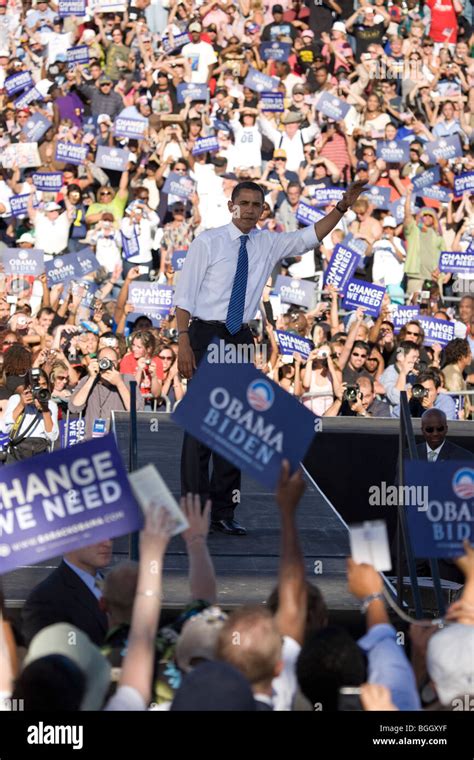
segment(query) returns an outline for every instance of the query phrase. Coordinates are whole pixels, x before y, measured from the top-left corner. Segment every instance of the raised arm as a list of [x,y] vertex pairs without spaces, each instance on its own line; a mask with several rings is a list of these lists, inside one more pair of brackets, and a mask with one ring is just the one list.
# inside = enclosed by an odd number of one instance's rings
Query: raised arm
[[208,499],[203,510],[201,508],[201,501],[199,495],[188,494],[180,499],[181,508],[189,523],[189,528],[182,533],[189,561],[189,583],[192,600],[203,600],[213,604],[217,597],[216,579],[212,561],[207,544],[207,537],[209,528],[211,503]]

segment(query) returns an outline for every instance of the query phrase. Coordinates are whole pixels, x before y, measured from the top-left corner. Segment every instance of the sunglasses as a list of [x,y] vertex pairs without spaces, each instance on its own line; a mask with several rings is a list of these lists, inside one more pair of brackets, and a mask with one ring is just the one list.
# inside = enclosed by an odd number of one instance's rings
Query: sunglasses
[[171,355],[159,355],[159,358],[163,360],[170,360],[170,362],[173,358],[173,356]]
[[105,196],[112,195],[112,191],[101,191],[103,192],[99,193],[99,197],[103,197]]
[[67,381],[68,379],[68,377],[66,376],[57,376],[56,379],[62,381]]
[[366,354],[362,354],[354,352],[353,351],[352,356],[362,358],[367,359],[367,355]]
[[406,333],[407,335],[411,335],[415,337],[420,337],[421,335],[421,333],[410,331],[407,330]]
[[432,433],[436,431],[436,432],[441,433],[445,431],[445,426],[441,426],[437,427],[429,426],[430,427],[425,427],[424,430],[428,433]]
[[3,343],[4,347],[6,345],[15,345],[16,343],[16,341],[8,341],[7,340],[3,341]]

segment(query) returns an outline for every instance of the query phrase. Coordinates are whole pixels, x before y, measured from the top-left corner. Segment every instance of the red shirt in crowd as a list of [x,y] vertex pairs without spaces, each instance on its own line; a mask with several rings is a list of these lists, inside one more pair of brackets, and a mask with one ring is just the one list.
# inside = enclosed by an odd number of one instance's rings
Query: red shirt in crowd
[[[138,361],[132,353],[127,353],[120,362],[120,372],[123,374],[135,375],[138,365]],[[142,395],[146,395],[150,393],[151,385],[151,375],[147,366],[142,374],[140,385],[140,391]],[[163,367],[163,361],[157,356],[150,358],[156,367],[156,375],[159,380],[163,380],[164,376]]]

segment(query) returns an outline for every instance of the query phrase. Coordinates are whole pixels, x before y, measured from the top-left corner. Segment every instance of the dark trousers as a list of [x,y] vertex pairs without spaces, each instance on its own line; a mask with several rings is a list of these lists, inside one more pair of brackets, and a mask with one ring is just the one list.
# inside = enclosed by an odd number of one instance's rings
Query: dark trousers
[[[211,450],[189,434],[184,433],[181,462],[181,491],[183,495],[189,492],[200,494],[202,505],[209,497],[212,502],[212,520],[232,519],[235,508],[240,500],[241,473],[233,464]],[[224,324],[210,324],[193,319],[189,328],[189,339],[198,365],[205,354],[209,344],[215,336],[226,344],[254,346],[254,341],[250,330],[247,326],[234,335],[230,334]],[[212,476],[208,475],[211,455],[213,467]]]

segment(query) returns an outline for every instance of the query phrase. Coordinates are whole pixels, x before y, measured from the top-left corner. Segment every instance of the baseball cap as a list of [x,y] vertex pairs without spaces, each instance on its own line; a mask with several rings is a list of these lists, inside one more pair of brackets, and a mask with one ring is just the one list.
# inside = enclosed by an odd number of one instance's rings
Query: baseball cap
[[255,32],[260,30],[260,25],[252,22],[246,25],[246,30],[251,33]]
[[278,4],[276,4],[272,6],[272,14],[277,13],[283,13],[283,9],[282,5]]
[[281,119],[281,123],[285,125],[290,124],[297,123],[301,122],[302,118],[302,114],[297,111],[291,112],[291,111],[284,114],[284,115]]
[[208,712],[223,711],[256,711],[256,705],[250,685],[243,675],[228,663],[222,662],[208,662],[197,666],[194,670],[186,675],[171,704],[170,711],[204,711]]
[[336,21],[332,26],[331,30],[334,31],[338,31],[347,34],[347,32],[346,27],[344,23],[339,21],[340,22]]
[[215,660],[215,649],[219,634],[228,616],[217,606],[210,606],[186,621],[176,644],[175,657],[177,663],[182,671],[189,672],[193,669],[192,660],[198,658],[211,661]]
[[278,148],[280,149],[275,149],[273,153],[273,158],[282,158],[287,159],[287,155],[286,150]]
[[356,166],[356,169],[357,171],[362,170],[368,170],[368,163],[365,161],[359,161]]
[[107,75],[106,74],[102,74],[99,78],[99,84],[110,83],[112,83],[112,79]]
[[18,244],[22,243],[35,244],[35,237],[30,233],[26,232],[21,235],[20,238],[16,241]]
[[56,203],[57,202],[51,201],[47,203],[46,203],[43,209],[47,212],[55,211],[59,211],[61,210],[61,206]]
[[458,623],[446,627],[432,636],[428,643],[426,660],[428,673],[435,685],[440,702],[444,705],[450,704],[455,697],[466,695],[474,695],[474,663],[473,659],[474,645],[474,626]]
[[101,709],[110,681],[110,665],[98,648],[90,640],[86,634],[70,623],[59,623],[45,627],[36,634],[31,643],[24,661],[24,667],[42,658],[53,654],[62,655],[75,663],[85,675],[86,681],[85,693],[81,705],[81,711],[97,711]]
[[82,40],[85,42],[92,40],[95,36],[95,34],[94,30],[90,29],[85,29],[82,36]]
[[97,124],[106,123],[112,124],[112,122],[111,117],[107,114],[100,114],[97,118]]
[[195,32],[200,32],[202,31],[202,27],[200,23],[197,21],[193,21],[188,28],[188,31],[190,32],[197,31]]
[[382,222],[382,227],[390,227],[395,229],[398,226],[394,217],[390,215],[386,215],[388,216],[385,216]]
[[365,15],[374,15],[375,13],[375,11],[373,7],[369,6],[365,6],[362,10]]
[[308,29],[304,30],[303,30],[301,34],[302,37],[308,37],[312,39],[314,38],[314,34],[312,30]]
[[305,88],[303,84],[295,84],[292,90],[293,95],[294,94],[299,94],[297,93],[304,94],[305,92]]

